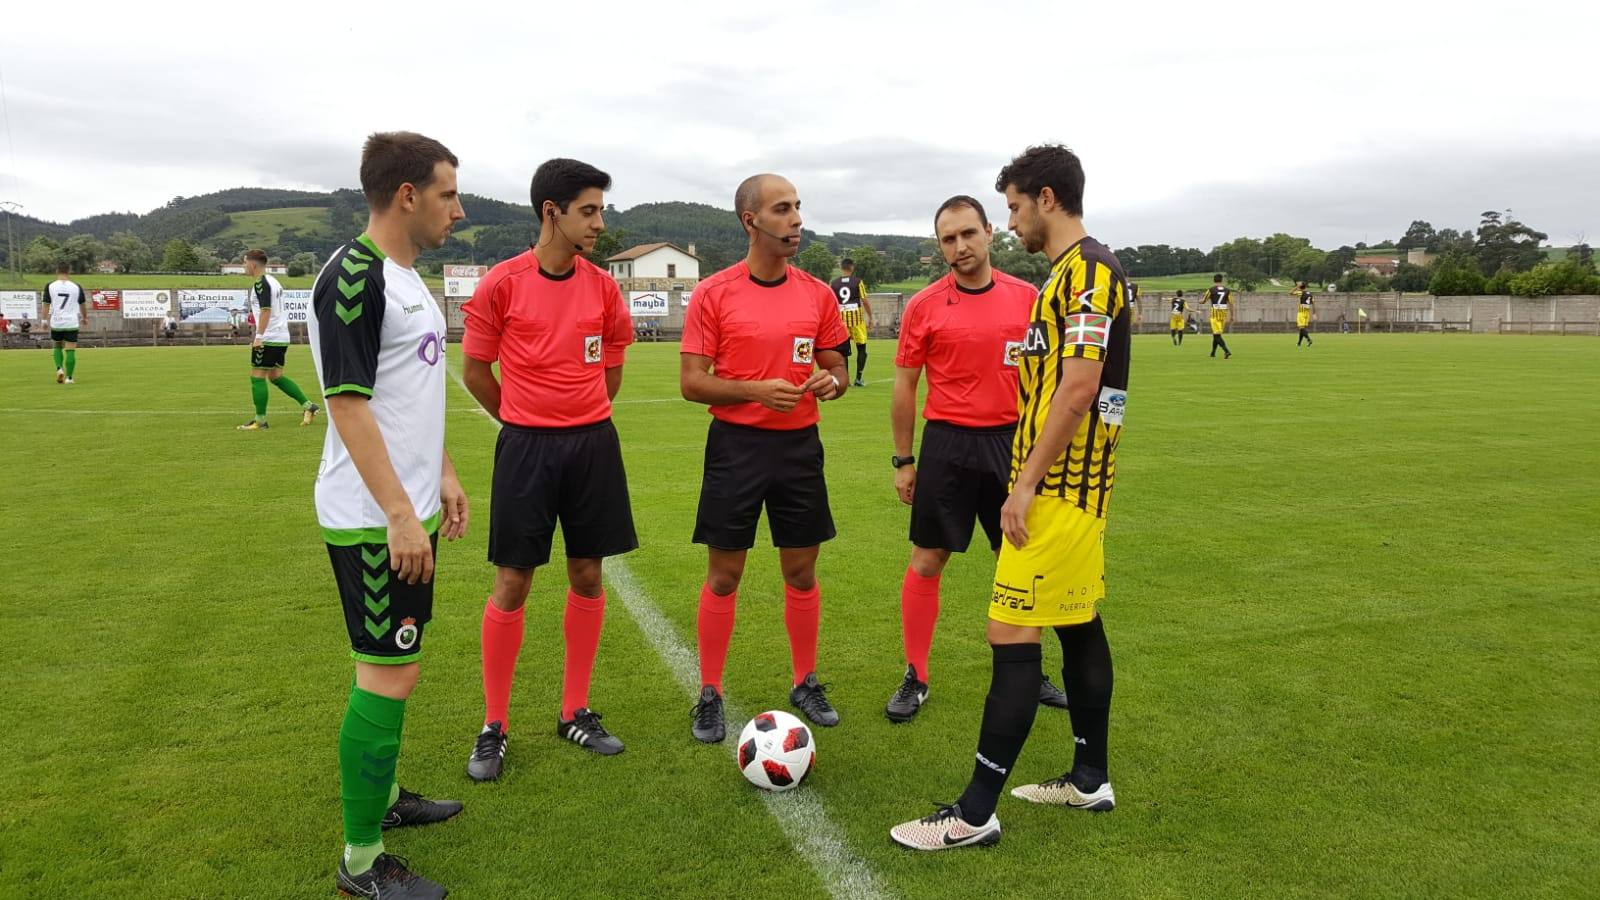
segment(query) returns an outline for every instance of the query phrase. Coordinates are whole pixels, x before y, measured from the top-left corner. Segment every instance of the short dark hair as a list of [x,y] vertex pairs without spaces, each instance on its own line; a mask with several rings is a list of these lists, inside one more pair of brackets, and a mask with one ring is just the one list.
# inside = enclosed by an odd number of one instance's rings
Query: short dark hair
[[1214,274],[1213,281],[1215,283],[1220,283],[1224,281],[1224,275],[1220,273]]
[[1003,194],[1008,185],[1036,200],[1046,186],[1051,188],[1058,203],[1071,215],[1081,217],[1083,213],[1082,201],[1085,177],[1080,160],[1073,152],[1061,145],[1047,144],[1029,147],[1001,170],[995,184],[995,189]]
[[841,259],[840,264],[841,269],[849,268],[853,269],[854,265],[854,260],[848,256]]
[[268,261],[268,255],[263,249],[252,249],[244,254],[244,259],[250,261],[255,262],[264,266]]
[[432,183],[436,163],[443,161],[459,168],[458,158],[439,141],[413,132],[376,132],[369,136],[363,148],[359,181],[370,209],[386,210],[402,185],[409,183],[420,190]]
[[1176,292],[1176,296],[1181,297],[1182,297],[1184,293],[1183,289],[1178,289]]
[[970,207],[976,211],[982,225],[988,226],[989,222],[984,209],[979,201],[969,195],[955,195],[946,200],[937,210],[934,218],[935,228],[940,217],[944,212],[964,206]]
[[607,192],[612,186],[612,176],[592,165],[575,159],[563,158],[554,158],[541,163],[532,177],[530,187],[530,196],[535,216],[542,219],[544,203],[548,201],[555,203],[558,210],[565,215],[572,201],[585,190],[593,187]]

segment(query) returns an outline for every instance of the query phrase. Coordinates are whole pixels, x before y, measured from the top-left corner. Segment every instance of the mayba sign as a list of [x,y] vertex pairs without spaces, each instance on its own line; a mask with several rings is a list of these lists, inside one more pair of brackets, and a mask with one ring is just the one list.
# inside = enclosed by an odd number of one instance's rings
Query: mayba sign
[[664,317],[669,315],[669,301],[668,294],[664,292],[630,292],[629,298],[631,315],[636,318],[641,317]]

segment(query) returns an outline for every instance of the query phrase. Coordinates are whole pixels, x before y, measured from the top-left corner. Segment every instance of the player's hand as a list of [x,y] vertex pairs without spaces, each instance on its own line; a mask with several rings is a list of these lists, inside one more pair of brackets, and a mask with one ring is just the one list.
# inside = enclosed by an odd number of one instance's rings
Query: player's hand
[[259,335],[253,338],[252,345],[252,349],[257,349],[261,348],[263,344],[262,340]]
[[467,532],[469,520],[469,504],[467,496],[453,472],[447,472],[441,478],[441,498],[443,522],[441,532],[447,540],[454,541],[464,536]]
[[914,464],[908,464],[895,469],[895,486],[896,492],[903,503],[910,506],[913,502],[916,480],[916,472]]
[[753,383],[753,400],[768,408],[783,413],[791,412],[804,393],[802,388],[784,379],[769,379]]
[[415,514],[408,512],[401,519],[391,518],[388,527],[388,544],[391,568],[406,584],[428,583],[432,580],[434,569],[433,553],[429,538]]
[[1018,549],[1024,548],[1029,539],[1026,523],[1027,514],[1035,497],[1035,492],[1014,489],[1008,496],[1001,509],[1001,526],[1003,533],[1013,546]]
[[801,386],[801,390],[815,394],[819,401],[831,400],[838,395],[839,384],[830,371],[826,370],[818,370]]

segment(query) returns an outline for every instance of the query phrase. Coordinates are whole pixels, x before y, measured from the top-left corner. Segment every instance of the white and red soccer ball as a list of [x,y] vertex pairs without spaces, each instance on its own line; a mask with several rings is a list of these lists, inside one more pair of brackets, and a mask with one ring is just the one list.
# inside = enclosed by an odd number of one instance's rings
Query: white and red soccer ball
[[800,784],[812,769],[815,757],[815,747],[811,730],[794,715],[781,711],[768,711],[755,716],[741,731],[736,751],[737,765],[745,778],[760,789],[777,792],[786,791]]

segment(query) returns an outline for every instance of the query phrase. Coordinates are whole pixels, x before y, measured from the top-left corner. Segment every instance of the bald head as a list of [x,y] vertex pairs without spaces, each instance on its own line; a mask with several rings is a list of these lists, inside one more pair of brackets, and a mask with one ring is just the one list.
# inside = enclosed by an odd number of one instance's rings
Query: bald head
[[745,212],[756,212],[760,210],[764,190],[769,182],[775,181],[791,187],[785,178],[771,173],[763,173],[750,176],[742,181],[736,190],[734,212],[742,220]]

